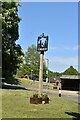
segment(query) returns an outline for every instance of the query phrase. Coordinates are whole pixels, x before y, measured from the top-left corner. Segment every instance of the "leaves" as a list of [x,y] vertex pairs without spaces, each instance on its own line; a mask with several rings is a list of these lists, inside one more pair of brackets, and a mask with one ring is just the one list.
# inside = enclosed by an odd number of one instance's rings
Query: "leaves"
[[65,75],[78,75],[79,74],[77,70],[72,67],[74,66],[70,66],[70,68],[69,68],[62,73]]
[[[31,70],[33,70],[33,76],[35,74],[37,78],[39,78],[39,74],[40,62],[40,55],[37,51],[37,49],[35,45],[30,46],[32,47],[28,47],[27,53],[26,51],[24,58],[24,62],[22,66],[21,64],[20,70],[19,68],[20,71],[23,75],[28,74],[30,77],[31,75]],[[43,65],[43,78],[46,78],[46,69],[47,69],[44,62]]]
[[18,44],[16,44],[16,39],[17,41],[19,37],[18,28],[19,28],[18,23],[19,23],[21,19],[18,15],[17,13],[18,11],[18,4],[15,2],[3,2],[2,5],[2,68],[3,66],[2,73],[2,77],[4,77],[6,81],[6,83],[8,78],[13,76],[13,74],[15,74],[17,69],[22,61],[23,57],[23,52],[21,46]]

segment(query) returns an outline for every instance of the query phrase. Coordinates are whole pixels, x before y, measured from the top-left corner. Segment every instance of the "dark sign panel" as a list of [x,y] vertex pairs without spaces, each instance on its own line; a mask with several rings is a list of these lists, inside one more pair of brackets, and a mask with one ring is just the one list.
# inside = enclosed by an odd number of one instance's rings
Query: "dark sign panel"
[[42,35],[38,37],[37,44],[37,51],[47,51],[48,49],[48,36],[44,36],[44,32]]

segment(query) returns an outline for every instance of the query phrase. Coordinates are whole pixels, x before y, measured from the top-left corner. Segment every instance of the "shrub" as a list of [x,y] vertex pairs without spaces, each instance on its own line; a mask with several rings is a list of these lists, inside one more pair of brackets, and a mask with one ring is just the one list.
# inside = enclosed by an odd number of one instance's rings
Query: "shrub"
[[40,94],[35,94],[37,93],[33,94],[32,98],[42,98],[43,99],[48,98],[48,95],[46,94],[41,94],[41,96],[38,95]]
[[33,94],[33,98],[38,98],[40,96],[37,94]]
[[41,94],[41,96],[44,100],[44,98],[48,98],[48,95],[46,94]]

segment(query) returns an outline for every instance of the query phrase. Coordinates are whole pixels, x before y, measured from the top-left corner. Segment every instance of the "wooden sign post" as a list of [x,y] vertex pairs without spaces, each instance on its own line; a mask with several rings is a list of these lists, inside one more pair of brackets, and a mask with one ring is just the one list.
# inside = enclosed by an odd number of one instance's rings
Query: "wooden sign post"
[[44,54],[42,52],[40,55],[40,65],[39,78],[39,95],[41,95],[42,91],[42,87],[43,75],[43,62]]
[[[42,87],[43,75],[43,61],[44,55],[44,51],[47,51],[48,49],[48,36],[44,36],[44,32],[42,35],[38,37],[37,44],[37,51],[41,52],[40,53],[40,65],[39,78],[39,95],[41,96],[42,91]],[[43,43],[42,38],[46,39],[45,40]]]

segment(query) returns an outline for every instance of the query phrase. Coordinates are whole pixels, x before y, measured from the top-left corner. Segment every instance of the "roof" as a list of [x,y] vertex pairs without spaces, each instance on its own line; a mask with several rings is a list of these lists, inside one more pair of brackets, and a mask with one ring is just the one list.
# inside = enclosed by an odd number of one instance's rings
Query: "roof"
[[80,76],[78,75],[63,75],[59,78],[62,79],[80,79]]
[[50,82],[55,83],[58,79],[60,83],[61,82],[60,78],[55,78],[49,77]]

